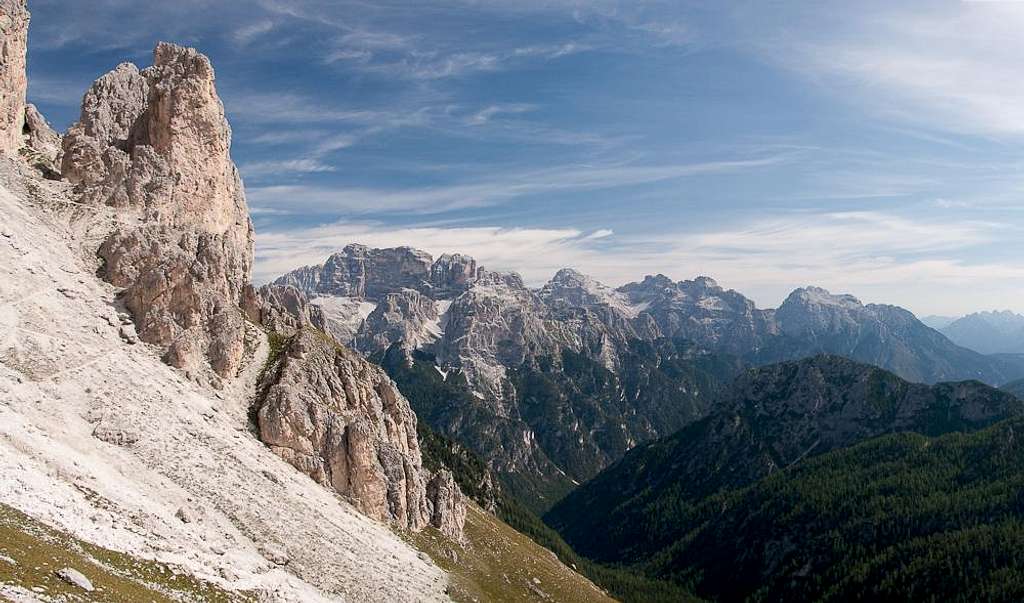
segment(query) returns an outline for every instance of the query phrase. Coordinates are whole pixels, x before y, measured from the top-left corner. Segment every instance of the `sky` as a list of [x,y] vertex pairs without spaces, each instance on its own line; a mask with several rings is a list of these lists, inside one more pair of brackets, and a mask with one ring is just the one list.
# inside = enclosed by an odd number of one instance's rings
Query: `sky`
[[262,283],[292,268],[318,262],[350,242],[468,253],[492,270],[516,270],[532,285],[541,285],[562,267],[573,267],[614,286],[660,272],[678,280],[705,274],[755,300],[760,307],[775,307],[797,286],[816,285],[874,302],[899,304],[921,315],[956,315],[995,308],[1024,312],[1024,117],[1024,3],[1007,1],[853,2],[722,2],[583,0],[152,0],[28,0],[33,13],[29,58],[30,98],[60,131],[76,120],[82,93],[94,79],[124,60],[147,66],[157,40],[197,47],[211,57],[234,136],[233,155],[242,173],[257,233],[255,280]]

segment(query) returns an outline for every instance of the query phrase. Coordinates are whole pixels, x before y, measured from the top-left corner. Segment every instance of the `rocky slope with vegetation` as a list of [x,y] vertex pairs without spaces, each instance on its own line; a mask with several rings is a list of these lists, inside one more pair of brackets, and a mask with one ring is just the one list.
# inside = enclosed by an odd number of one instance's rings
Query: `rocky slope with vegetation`
[[786,469],[808,458],[885,434],[906,431],[930,435],[976,430],[1024,412],[1024,404],[1012,396],[974,381],[930,386],[909,383],[886,371],[838,357],[822,356],[755,369],[738,378],[712,414],[669,437],[638,448],[561,501],[545,518],[581,554],[605,562],[626,563],[650,559],[675,546],[687,533],[689,525],[678,520],[683,511],[720,491],[745,486]]

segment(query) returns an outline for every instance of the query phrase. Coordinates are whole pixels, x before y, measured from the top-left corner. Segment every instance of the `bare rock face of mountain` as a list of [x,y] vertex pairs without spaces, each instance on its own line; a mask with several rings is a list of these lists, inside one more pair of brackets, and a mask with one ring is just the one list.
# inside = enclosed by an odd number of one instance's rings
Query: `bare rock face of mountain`
[[416,415],[383,370],[317,332],[303,329],[292,338],[281,356],[262,377],[257,414],[260,437],[276,453],[316,481],[348,497],[364,514],[418,531],[430,523],[455,538],[460,538],[466,510],[451,474],[428,475],[423,469],[416,429]]
[[446,365],[460,367],[473,387],[483,396],[490,400],[507,401],[511,395],[506,377],[506,368],[521,365],[531,355],[555,352],[557,333],[548,329],[543,303],[537,295],[524,286],[520,277],[514,274],[488,273],[454,301],[449,309],[443,337],[436,346],[439,361]]
[[326,295],[374,299],[401,288],[422,289],[428,284],[432,261],[429,254],[406,247],[390,249],[373,249],[360,245],[347,245],[343,251],[330,256],[323,265],[302,268],[277,279],[276,284],[295,286],[311,297]]
[[756,308],[753,302],[736,291],[723,289],[711,278],[699,277],[694,280],[674,282],[662,275],[646,277],[643,282],[628,284],[620,289],[635,307],[643,308],[643,313],[649,315],[661,336],[685,338],[707,348],[736,355],[745,355],[762,347],[776,331],[771,311]]
[[30,17],[25,0],[0,0],[0,38],[3,42],[0,52],[0,152],[10,155],[15,153],[22,147],[27,87],[26,68],[26,58],[29,22]]
[[446,298],[455,296],[464,291],[481,276],[484,271],[483,267],[477,265],[476,260],[471,257],[460,254],[444,254],[434,262],[430,269],[430,282],[433,288],[432,296],[436,298]]
[[414,349],[437,340],[441,335],[438,307],[434,300],[413,289],[404,289],[397,292],[387,294],[365,320],[355,339],[354,345],[358,350],[370,353],[386,350],[392,343],[401,342]]
[[126,62],[96,81],[84,97],[81,117],[63,139],[62,175],[74,185],[83,202],[124,208],[127,219],[108,236],[99,251],[104,279],[123,289],[123,301],[135,320],[140,338],[166,349],[165,360],[177,367],[203,373],[207,365],[221,378],[236,373],[244,351],[244,324],[240,308],[251,270],[253,234],[240,178],[230,155],[231,132],[215,87],[214,71],[208,59],[195,50],[162,43],[154,51],[154,65],[143,71]]
[[289,335],[307,327],[312,327],[323,330],[325,321],[321,307],[310,304],[302,292],[290,286],[266,285],[257,289],[248,286],[243,295],[243,308],[247,317],[253,322],[264,326],[272,331]]

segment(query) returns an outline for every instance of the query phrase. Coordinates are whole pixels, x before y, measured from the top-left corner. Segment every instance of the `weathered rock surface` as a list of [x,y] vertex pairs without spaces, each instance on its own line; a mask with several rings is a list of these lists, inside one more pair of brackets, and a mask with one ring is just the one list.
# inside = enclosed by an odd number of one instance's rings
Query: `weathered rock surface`
[[444,254],[435,261],[430,269],[430,282],[433,288],[432,296],[436,298],[448,298],[459,294],[464,291],[484,273],[483,267],[477,265],[476,259],[462,254]]
[[387,294],[370,314],[366,318],[356,336],[354,345],[358,350],[370,353],[386,350],[391,344],[400,342],[412,348],[417,348],[437,340],[442,334],[438,307],[434,300],[412,289],[404,289],[397,292]]
[[264,375],[258,407],[258,426],[261,439],[276,453],[316,481],[350,498],[361,511],[373,518],[394,522],[415,531],[432,524],[457,538],[461,533],[465,510],[453,481],[443,473],[432,479],[423,468],[416,430],[416,417],[408,403],[382,369],[364,360],[361,356],[338,345],[323,334],[310,330],[302,330],[292,338],[279,359]]
[[330,256],[323,265],[302,268],[281,277],[274,284],[291,285],[303,291],[311,298],[320,295],[330,295],[373,299],[403,288],[422,289],[428,285],[432,260],[429,254],[406,247],[390,249],[373,249],[360,245],[348,245],[340,252]]
[[179,368],[202,372],[208,365],[219,377],[228,377],[238,370],[244,349],[244,324],[240,308],[251,270],[253,235],[240,178],[230,156],[231,133],[216,89],[213,69],[208,59],[193,49],[162,43],[154,51],[154,65],[143,71],[126,62],[96,81],[84,97],[81,117],[63,139],[62,175],[74,184],[84,203],[123,207],[127,215],[136,217],[113,231],[99,249],[103,277],[123,290],[124,303],[133,316],[141,339],[165,348],[165,360]]
[[482,396],[500,403],[499,414],[510,414],[506,403],[514,396],[506,375],[508,367],[518,367],[530,357],[557,353],[559,330],[549,328],[543,303],[537,295],[525,287],[520,277],[514,274],[487,273],[465,293],[452,302],[445,325],[444,336],[435,346],[439,362],[448,366],[457,366],[465,373],[471,385]]
[[426,487],[426,494],[431,506],[431,524],[437,528],[444,534],[455,539],[461,539],[467,515],[467,506],[460,489],[451,471],[442,469],[430,479]]
[[273,331],[285,334],[292,334],[303,328],[310,327],[324,330],[325,319],[321,307],[310,304],[302,292],[291,286],[266,285],[257,289],[249,286],[244,293],[243,309],[250,320]]
[[27,7],[26,0],[0,0],[0,37],[4,41],[0,50],[0,152],[10,155],[15,153],[22,147],[27,87],[26,66],[27,41],[30,16]]
[[24,139],[25,150],[29,161],[41,169],[45,176],[56,179],[59,175],[62,152],[62,137],[56,133],[34,105],[28,104],[25,108]]

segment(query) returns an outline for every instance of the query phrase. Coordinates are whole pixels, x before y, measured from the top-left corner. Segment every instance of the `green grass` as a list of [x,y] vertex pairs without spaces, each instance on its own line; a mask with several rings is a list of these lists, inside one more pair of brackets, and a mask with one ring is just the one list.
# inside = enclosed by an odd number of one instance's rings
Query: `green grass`
[[432,528],[406,536],[414,546],[430,555],[436,564],[452,576],[449,594],[455,602],[500,601],[504,603],[535,602],[541,600],[558,601],[564,603],[612,603],[614,600],[585,578],[563,565],[552,552],[542,547],[471,502],[469,506],[465,529],[466,541],[462,547],[456,545]]
[[[87,543],[35,520],[13,508],[0,503],[0,555],[15,562],[0,559],[0,584],[13,585],[63,601],[148,602],[197,601],[219,603],[256,601],[249,593],[226,591],[211,583],[194,578],[175,566],[142,559]],[[83,573],[92,583],[96,590],[90,594],[58,578],[55,573],[66,566]]]

